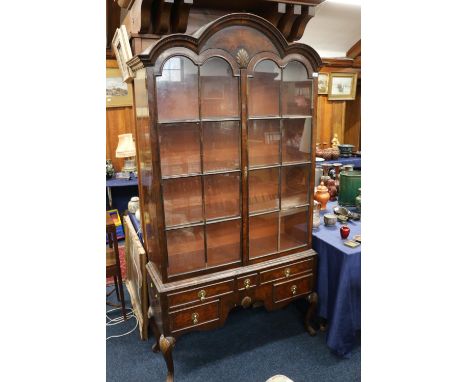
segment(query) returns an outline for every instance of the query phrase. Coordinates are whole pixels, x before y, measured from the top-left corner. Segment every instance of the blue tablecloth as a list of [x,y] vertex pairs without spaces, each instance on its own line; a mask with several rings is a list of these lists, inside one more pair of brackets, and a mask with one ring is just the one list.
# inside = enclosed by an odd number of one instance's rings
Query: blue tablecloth
[[324,163],[330,164],[335,163],[340,163],[344,165],[347,164],[353,164],[355,169],[360,169],[361,167],[361,158],[359,157],[353,157],[345,158],[341,157],[335,160],[330,160],[319,162],[317,162],[317,164]]
[[[323,214],[328,213],[333,213],[333,209],[338,202],[329,202],[326,210],[321,212],[321,226],[313,231],[313,247],[318,253],[317,291],[319,299],[318,315],[328,320],[327,345],[338,355],[345,356],[349,353],[355,342],[356,331],[361,329],[361,302],[360,298],[361,284],[361,246],[351,248],[344,245],[339,232],[341,224],[337,222],[335,226],[327,227],[323,225]],[[352,239],[353,236],[361,233],[361,221],[348,221],[348,225],[351,230],[348,239]]]
[[119,187],[134,186],[138,186],[138,178],[131,174],[130,179],[115,179],[117,178],[106,179],[106,187]]
[[119,213],[123,213],[127,208],[128,203],[132,196],[139,196],[138,189],[138,178],[134,177],[133,173],[129,180],[123,179],[116,179],[114,178],[106,180],[106,209],[118,209]]

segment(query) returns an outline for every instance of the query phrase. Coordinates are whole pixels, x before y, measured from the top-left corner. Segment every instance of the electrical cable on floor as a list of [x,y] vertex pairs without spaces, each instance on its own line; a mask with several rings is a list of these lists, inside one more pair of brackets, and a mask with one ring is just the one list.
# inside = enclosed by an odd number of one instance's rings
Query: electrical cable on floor
[[113,311],[120,310],[122,309],[120,308],[115,308],[106,311],[106,319],[109,321],[106,321],[106,327],[113,326],[119,324],[124,323],[128,321],[132,318],[135,318],[136,322],[135,327],[129,331],[125,333],[117,335],[113,335],[106,338],[106,341],[112,338],[116,338],[125,336],[132,333],[138,326],[138,321],[136,317],[132,308],[127,308],[125,309],[130,311],[130,313],[126,314],[127,320],[124,320],[124,319],[123,315],[120,316],[116,318],[110,318],[107,314]]

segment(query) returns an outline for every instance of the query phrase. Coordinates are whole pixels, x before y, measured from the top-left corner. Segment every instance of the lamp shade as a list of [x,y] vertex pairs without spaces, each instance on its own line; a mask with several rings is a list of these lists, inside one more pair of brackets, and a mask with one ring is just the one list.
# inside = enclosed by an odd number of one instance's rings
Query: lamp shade
[[116,157],[119,158],[132,157],[136,155],[136,150],[134,141],[131,133],[127,133],[129,134],[124,134],[118,135],[119,140],[118,145],[116,152]]

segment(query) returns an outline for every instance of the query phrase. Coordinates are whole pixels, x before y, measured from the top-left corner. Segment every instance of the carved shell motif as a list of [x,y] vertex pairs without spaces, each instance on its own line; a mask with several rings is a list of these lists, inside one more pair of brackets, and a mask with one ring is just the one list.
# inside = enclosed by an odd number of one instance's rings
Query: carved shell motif
[[248,64],[249,60],[249,56],[246,50],[242,48],[237,52],[236,59],[238,63],[241,68],[246,68]]

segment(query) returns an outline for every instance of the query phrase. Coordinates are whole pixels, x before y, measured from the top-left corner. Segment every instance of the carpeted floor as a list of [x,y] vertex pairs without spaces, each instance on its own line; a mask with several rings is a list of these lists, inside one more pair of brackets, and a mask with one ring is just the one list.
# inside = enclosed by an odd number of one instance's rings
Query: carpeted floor
[[[275,374],[284,374],[296,382],[347,382],[360,381],[360,345],[355,348],[348,359],[341,359],[331,353],[325,343],[325,332],[312,337],[305,332],[302,322],[306,308],[306,302],[301,300],[293,303],[281,310],[269,313],[263,308],[232,310],[224,327],[213,331],[195,332],[184,335],[177,340],[173,353],[175,368],[175,382],[263,382]],[[166,368],[162,355],[152,353],[151,346],[155,341],[152,337],[147,342],[139,340],[138,329],[126,336],[107,340],[107,382],[152,382],[165,381]],[[125,333],[135,326],[136,321],[132,318],[129,322],[119,325],[107,327],[107,336]],[[120,314],[113,311],[109,316],[115,318]]]

